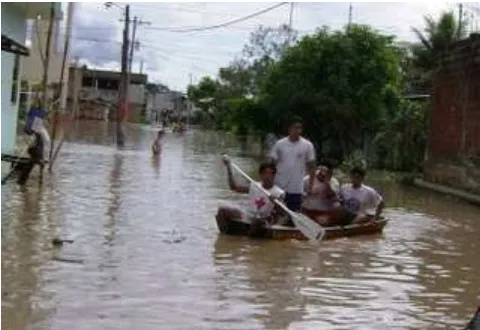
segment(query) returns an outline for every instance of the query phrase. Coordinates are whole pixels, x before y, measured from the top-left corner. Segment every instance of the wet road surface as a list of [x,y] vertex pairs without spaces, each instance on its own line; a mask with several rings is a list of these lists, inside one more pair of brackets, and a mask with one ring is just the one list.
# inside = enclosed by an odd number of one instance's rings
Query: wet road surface
[[[423,190],[398,186],[390,180],[375,180],[373,185],[383,191],[389,204],[386,213],[391,220],[383,235],[322,242],[318,247],[298,241],[272,242],[219,236],[214,217],[218,203],[240,201],[242,197],[229,192],[224,169],[219,156],[221,152],[229,152],[243,168],[255,174],[255,161],[242,155],[239,145],[233,138],[214,132],[193,131],[183,136],[168,133],[160,159],[151,158],[150,147],[156,131],[146,127],[132,126],[128,128],[128,150],[117,151],[112,143],[113,128],[104,123],[79,123],[62,150],[52,176],[47,175],[41,188],[36,182],[36,173],[31,177],[28,190],[22,191],[12,182],[2,187],[2,328],[7,329],[362,329],[460,329],[472,317],[480,298],[480,260],[479,256],[480,209],[455,199]],[[58,249],[50,244],[54,237],[70,238],[75,241]]]

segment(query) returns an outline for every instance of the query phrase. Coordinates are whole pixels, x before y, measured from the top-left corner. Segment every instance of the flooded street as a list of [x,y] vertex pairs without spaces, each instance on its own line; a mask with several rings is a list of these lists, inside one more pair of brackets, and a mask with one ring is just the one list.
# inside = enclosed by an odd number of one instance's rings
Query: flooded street
[[[382,190],[387,200],[386,215],[392,220],[380,236],[352,238],[321,242],[318,246],[296,241],[278,242],[219,236],[214,217],[218,203],[238,201],[243,197],[229,192],[225,172],[219,156],[223,152],[230,153],[242,168],[254,173],[256,162],[250,158],[240,156],[239,144],[221,133],[194,131],[182,136],[168,133],[160,160],[152,159],[150,149],[155,131],[146,127],[132,126],[127,129],[127,150],[117,151],[113,143],[113,128],[104,123],[79,123],[62,150],[52,176],[46,175],[43,187],[38,187],[36,171],[25,192],[11,182],[2,187],[2,328],[7,329],[101,330],[108,329],[448,329],[462,329],[472,317],[480,301],[480,208],[449,197],[418,189],[401,187],[391,181],[379,180],[370,183]],[[52,246],[51,241],[55,236],[75,240],[59,248]]]

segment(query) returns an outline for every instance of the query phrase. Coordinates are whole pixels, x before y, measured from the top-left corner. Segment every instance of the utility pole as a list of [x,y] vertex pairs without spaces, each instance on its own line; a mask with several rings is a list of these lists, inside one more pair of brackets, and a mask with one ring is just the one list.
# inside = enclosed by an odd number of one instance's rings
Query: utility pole
[[294,2],[290,2],[290,6],[289,19],[289,26],[291,30],[292,28],[293,16],[293,12]]
[[49,171],[52,171],[53,163],[52,161],[54,153],[54,142],[56,137],[58,122],[59,121],[58,114],[60,111],[60,121],[63,126],[63,115],[65,108],[66,103],[65,88],[65,70],[68,69],[67,58],[69,53],[70,41],[72,29],[72,23],[74,11],[74,2],[68,4],[67,26],[63,52],[62,63],[60,73],[60,80],[58,88],[56,92],[59,102],[57,107],[54,107],[54,117],[53,122],[51,142],[49,158],[50,161],[49,166]]
[[461,2],[459,5],[459,12],[458,23],[457,36],[457,40],[459,40],[461,38],[462,34],[461,34],[463,27],[463,6]]
[[48,76],[50,57],[52,34],[54,24],[55,8],[55,3],[51,1],[50,8],[50,13],[47,39],[46,42],[46,53],[44,61],[42,84],[43,99],[43,103],[42,105],[46,112],[47,111],[48,95]]
[[132,69],[134,53],[135,48],[139,46],[140,45],[138,41],[136,39],[136,34],[137,26],[140,25],[149,25],[152,23],[151,22],[140,20],[135,15],[133,22],[132,36],[131,40],[130,49],[129,59],[128,70],[130,74],[132,73]]
[[[188,93],[187,95],[187,102],[188,100],[187,107],[187,112],[186,121],[187,127],[189,126],[191,111],[192,113],[192,103],[190,99],[188,97]],[[193,78],[192,73],[189,73],[189,86],[192,86],[193,82]]]
[[136,17],[135,15],[133,22],[132,35],[130,47],[130,53],[129,58],[128,71],[130,75],[132,73],[132,69],[133,57],[135,47],[136,39],[135,41],[136,36],[136,32],[138,21],[137,15]]
[[143,58],[140,63],[140,67],[139,72],[141,75],[143,72],[143,68],[144,62]]
[[[130,43],[130,53],[128,59],[128,70],[127,74],[126,93],[125,91],[126,97],[126,101],[124,104],[124,112],[128,114],[130,100],[129,95],[130,83],[132,71],[133,59],[135,47],[136,47],[140,44],[136,41],[136,33],[137,25],[140,25],[145,24],[149,25],[152,23],[146,21],[138,20],[138,16],[135,16],[133,22],[132,37]],[[128,19],[130,18],[126,18],[126,20]],[[127,48],[128,50],[128,45]]]
[[292,42],[292,38],[293,32],[292,30],[293,26],[293,14],[294,2],[290,2],[289,22],[289,30],[288,43],[290,46]]
[[347,29],[349,29],[352,23],[352,21],[353,7],[351,1],[349,4],[349,9],[348,22]]
[[122,127],[122,123],[125,115],[126,107],[128,100],[128,57],[129,41],[128,39],[129,35],[130,13],[130,5],[126,5],[125,10],[125,15],[123,35],[122,53],[121,60],[121,80],[119,88],[118,98],[117,113],[117,122],[116,126],[117,130],[117,147],[123,147],[125,142]]
[[[76,121],[78,114],[78,102],[79,92],[81,85],[81,81],[83,74],[83,68],[80,68],[79,63],[79,59],[77,56],[75,63],[73,67],[74,68],[73,73],[73,100],[72,111],[71,116],[69,122],[71,126],[67,130],[73,129],[73,125]],[[52,167],[64,142],[66,137],[65,132],[56,149],[51,157],[49,166]],[[71,2],[70,5],[74,5]]]

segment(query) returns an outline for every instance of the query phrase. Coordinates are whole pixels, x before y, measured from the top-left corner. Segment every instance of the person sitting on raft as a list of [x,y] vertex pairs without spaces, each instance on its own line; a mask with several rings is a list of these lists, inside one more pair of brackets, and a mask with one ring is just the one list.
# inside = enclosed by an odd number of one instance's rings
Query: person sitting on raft
[[339,207],[338,190],[338,186],[334,184],[339,182],[337,180],[333,181],[333,173],[332,169],[325,165],[321,165],[316,172],[313,182],[312,188],[308,189],[309,176],[304,179],[306,197],[304,199],[302,205],[301,212],[322,225],[328,225],[330,217],[332,216],[335,209]]
[[166,133],[162,130],[160,130],[157,135],[157,137],[153,143],[152,148],[152,152],[154,155],[158,155],[161,151],[163,143],[163,138],[165,134]]
[[271,198],[268,198],[256,185],[252,183],[248,186],[241,185],[235,182],[232,172],[229,159],[224,157],[223,161],[227,169],[229,184],[231,190],[243,194],[248,194],[248,206],[246,212],[243,211],[237,208],[227,207],[220,207],[216,217],[239,218],[243,218],[247,217],[252,220],[252,224],[263,226],[266,222],[271,223],[276,219],[276,209],[275,204],[272,199],[277,199],[282,200],[284,197],[284,191],[274,184],[276,174],[277,170],[274,164],[269,162],[263,163],[259,166],[260,181],[258,183],[271,194]]
[[363,184],[366,174],[366,170],[361,167],[354,167],[350,172],[351,183],[342,186],[340,192],[340,198],[342,209],[340,213],[336,224],[343,226],[351,224],[365,223],[379,218],[384,207],[384,202],[382,196],[372,188]]

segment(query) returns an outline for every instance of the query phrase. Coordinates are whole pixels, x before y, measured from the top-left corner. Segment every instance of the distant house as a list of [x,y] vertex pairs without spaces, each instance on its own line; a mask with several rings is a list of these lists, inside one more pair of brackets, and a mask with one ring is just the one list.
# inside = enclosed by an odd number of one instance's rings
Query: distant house
[[158,123],[162,122],[163,118],[168,117],[173,110],[174,104],[169,96],[169,90],[166,86],[159,84],[147,84],[146,95],[146,105],[145,116],[149,121],[154,123]]
[[[35,19],[40,16],[43,21],[49,19],[51,10],[52,3],[48,2],[3,2],[1,5],[1,21],[2,43],[1,67],[2,75],[1,108],[1,149],[2,153],[14,153],[17,129],[20,80],[22,69],[22,57],[29,56],[30,50],[25,46],[26,38],[26,25],[27,19]],[[55,17],[61,17],[61,3],[53,3],[55,13]]]
[[193,105],[193,103],[189,101],[185,93],[170,90],[162,85],[156,85],[161,87],[159,88],[151,88],[147,95],[147,109],[146,111],[147,117],[151,122],[158,123],[162,121],[165,116],[174,121],[186,120],[187,117],[190,118],[196,109]]
[[[68,96],[68,102],[73,102],[76,93],[75,86],[79,86],[78,95],[78,114],[81,119],[104,120],[105,116],[105,112],[108,108],[108,117],[112,121],[116,120],[116,111],[109,111],[116,109],[118,98],[118,93],[122,74],[118,71],[112,71],[88,69],[86,66],[82,69],[70,68]],[[143,74],[130,74],[129,97],[129,105],[125,120],[134,122],[139,119],[145,107],[146,102],[145,95],[147,80],[147,75]]]

